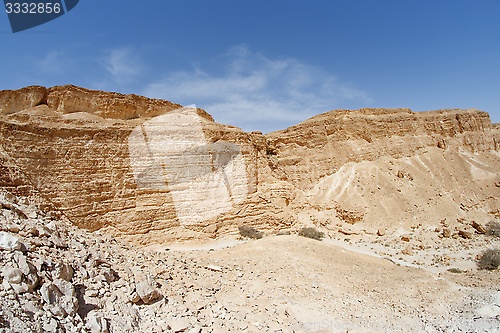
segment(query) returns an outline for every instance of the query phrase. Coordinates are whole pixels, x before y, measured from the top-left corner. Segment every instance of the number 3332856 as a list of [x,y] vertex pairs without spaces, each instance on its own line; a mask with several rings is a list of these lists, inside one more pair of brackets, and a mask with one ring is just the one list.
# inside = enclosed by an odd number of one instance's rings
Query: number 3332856
[[61,3],[5,3],[7,14],[51,14],[53,13],[58,14],[61,12]]

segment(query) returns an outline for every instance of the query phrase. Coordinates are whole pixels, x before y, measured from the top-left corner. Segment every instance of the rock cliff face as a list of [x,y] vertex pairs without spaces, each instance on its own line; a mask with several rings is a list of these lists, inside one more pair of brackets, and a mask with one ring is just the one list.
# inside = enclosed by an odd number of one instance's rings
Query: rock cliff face
[[417,114],[407,109],[386,109],[338,110],[319,115],[293,127],[266,135],[257,132],[247,133],[235,127],[216,123],[204,110],[183,107],[173,103],[132,95],[94,91],[72,86],[52,87],[27,87],[18,91],[0,91],[0,185],[22,195],[36,194],[41,204],[63,214],[76,225],[92,230],[102,229],[140,243],[159,242],[197,237],[211,237],[236,230],[239,224],[250,224],[269,231],[313,224],[335,231],[345,223],[360,223],[367,230],[383,226],[388,229],[409,226],[420,220],[431,225],[443,219],[472,218],[484,220],[499,212],[500,182],[500,129],[492,125],[487,113],[475,110],[442,110]]
[[337,110],[316,116],[300,124],[282,131],[272,133],[267,137],[277,153],[279,164],[293,182],[302,188],[310,186],[326,175],[331,174],[348,162],[372,161],[384,156],[396,158],[413,156],[422,152],[431,147],[438,147],[442,149],[462,147],[472,153],[497,149],[498,139],[491,135],[492,127],[488,114],[477,110],[444,110],[420,113],[415,113],[408,109],[363,109],[355,111],[345,110]]
[[492,125],[487,113],[476,110],[443,110],[415,113],[407,109],[363,109],[355,111],[338,110],[319,115],[286,130],[271,133],[267,136],[269,144],[275,155],[275,166],[294,186],[302,191],[302,196],[293,202],[294,210],[302,213],[312,206],[305,218],[305,223],[335,224],[364,222],[365,230],[374,232],[380,227],[389,229],[406,228],[422,223],[432,226],[445,219],[452,223],[459,219],[474,219],[487,220],[499,212],[500,183],[499,134],[498,127]]

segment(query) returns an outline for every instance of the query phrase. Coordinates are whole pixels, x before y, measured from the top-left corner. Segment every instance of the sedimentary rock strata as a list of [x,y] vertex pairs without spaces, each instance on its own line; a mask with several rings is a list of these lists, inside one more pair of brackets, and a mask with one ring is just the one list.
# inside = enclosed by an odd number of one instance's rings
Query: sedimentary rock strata
[[487,113],[476,110],[443,110],[419,113],[406,109],[331,110],[285,130],[264,135],[257,132],[247,133],[236,127],[216,123],[204,110],[182,107],[174,103],[137,96],[102,92],[72,86],[51,87],[29,87],[16,91],[0,91],[0,185],[20,194],[38,193],[42,204],[63,214],[76,225],[92,230],[102,229],[138,242],[164,242],[176,239],[211,237],[236,230],[241,223],[258,226],[269,231],[288,228],[293,225],[318,225],[335,230],[342,224],[364,224],[366,229],[410,227],[418,218],[431,226],[445,217],[452,219],[472,217],[482,223],[499,212],[500,183],[499,128],[492,124]]

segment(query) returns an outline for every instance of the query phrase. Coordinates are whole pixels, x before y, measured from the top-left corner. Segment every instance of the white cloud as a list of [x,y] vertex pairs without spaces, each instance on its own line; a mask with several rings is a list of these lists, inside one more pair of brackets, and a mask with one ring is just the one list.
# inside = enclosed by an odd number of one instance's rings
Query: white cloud
[[316,114],[340,107],[347,102],[355,102],[364,106],[372,101],[365,93],[354,88],[319,68],[306,64],[294,59],[271,59],[261,54],[252,52],[243,45],[230,50],[227,56],[229,60],[222,75],[211,74],[201,69],[190,71],[176,72],[146,86],[142,93],[148,97],[162,98],[185,104],[195,103],[209,112],[217,121],[241,127],[246,130],[260,130],[264,132],[284,128]]
[[37,65],[43,72],[53,74],[59,74],[63,73],[72,66],[71,60],[64,52],[59,50],[60,51],[49,51],[44,57],[39,60]]
[[127,48],[119,48],[108,51],[105,57],[104,61],[104,65],[107,71],[111,74],[114,81],[121,82],[125,82],[125,83],[130,81],[139,74],[140,74],[144,67],[137,56],[133,54],[131,50]]

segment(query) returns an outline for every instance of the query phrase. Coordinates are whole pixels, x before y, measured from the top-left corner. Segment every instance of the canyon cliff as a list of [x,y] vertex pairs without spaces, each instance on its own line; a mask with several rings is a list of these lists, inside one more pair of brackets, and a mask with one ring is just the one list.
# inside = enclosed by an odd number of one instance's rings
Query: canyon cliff
[[236,127],[217,123],[202,109],[185,107],[171,102],[133,95],[96,91],[73,86],[42,87],[31,86],[15,91],[0,91],[0,185],[18,195],[34,197],[45,210],[64,216],[74,224],[92,231],[101,230],[140,244],[164,243],[179,239],[210,238],[237,232],[240,225],[250,225],[270,233],[306,226],[315,226],[330,232],[366,232],[408,230],[416,225],[437,226],[445,219],[450,225],[466,219],[485,223],[500,213],[500,126],[491,123],[488,113],[477,110],[442,110],[417,113],[407,109],[381,109],[335,110],[316,116],[284,130],[265,134],[258,132],[247,133]]

